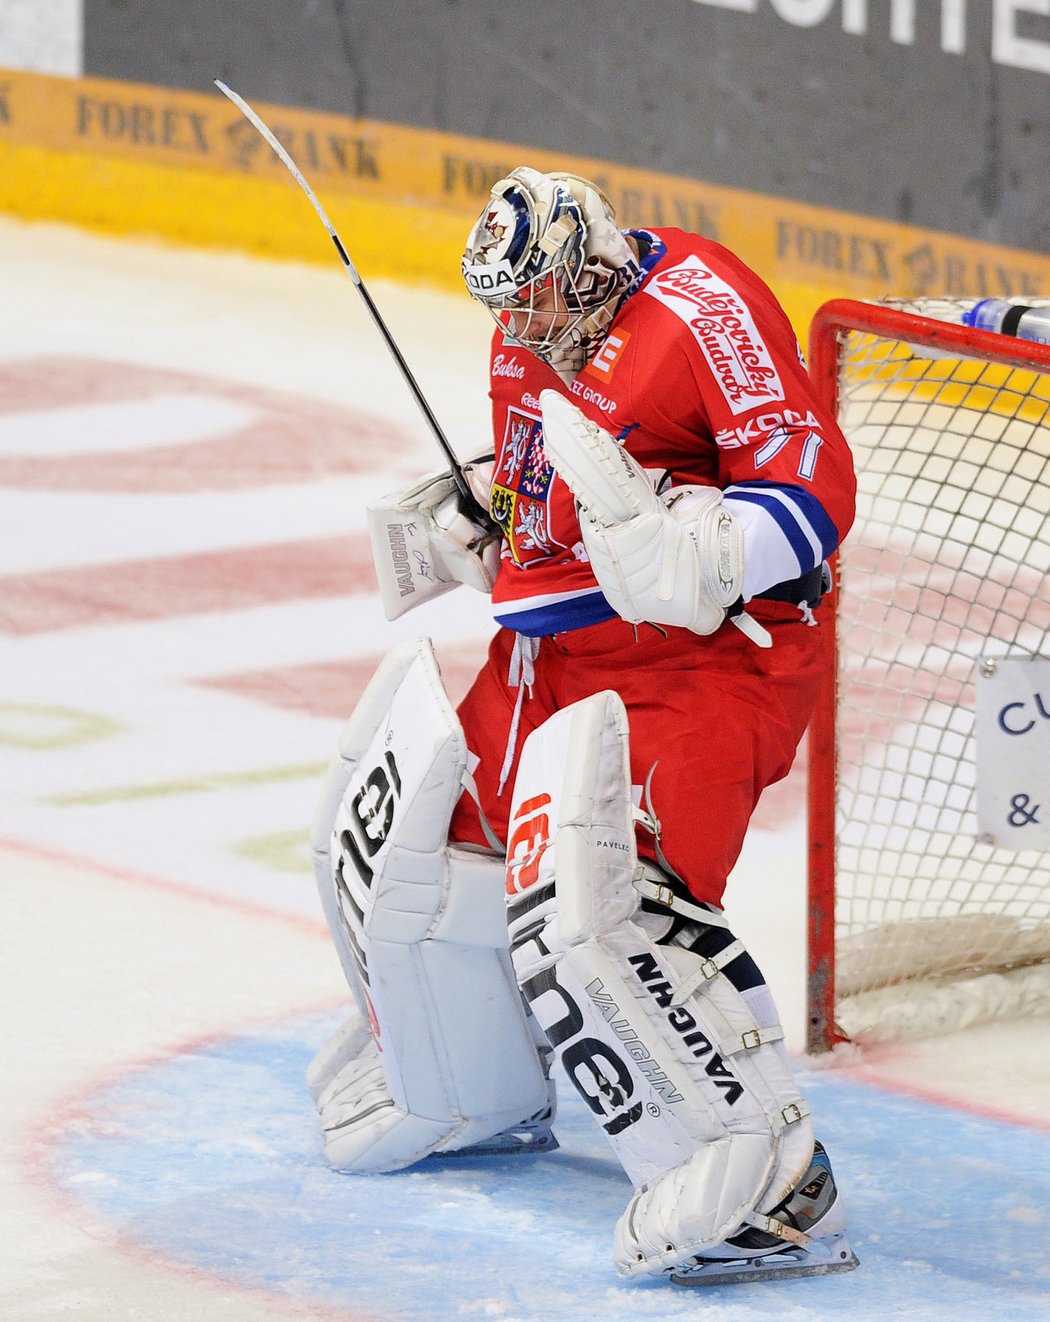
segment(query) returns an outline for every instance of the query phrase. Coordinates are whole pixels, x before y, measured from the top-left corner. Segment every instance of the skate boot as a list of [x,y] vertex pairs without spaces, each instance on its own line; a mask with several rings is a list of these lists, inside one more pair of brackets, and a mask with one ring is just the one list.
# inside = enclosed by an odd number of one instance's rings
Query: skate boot
[[767,1214],[754,1217],[755,1223],[711,1250],[672,1270],[671,1281],[676,1285],[689,1286],[755,1281],[777,1277],[809,1276],[849,1270],[858,1265],[858,1259],[847,1241],[845,1212],[824,1147],[817,1141],[808,1170],[787,1198]]

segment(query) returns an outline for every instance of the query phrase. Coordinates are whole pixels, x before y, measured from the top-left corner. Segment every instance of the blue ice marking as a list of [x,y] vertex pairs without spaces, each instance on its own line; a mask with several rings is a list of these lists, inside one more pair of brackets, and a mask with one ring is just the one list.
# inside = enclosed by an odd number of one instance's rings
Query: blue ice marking
[[224,1041],[144,1068],[96,1092],[83,1109],[84,1120],[57,1137],[52,1164],[62,1187],[137,1243],[244,1285],[400,1322],[478,1319],[484,1322],[665,1322],[709,1316],[712,1322],[765,1322],[773,1316],[877,1322],[902,1316],[933,1322],[1027,1322],[1050,1315],[1050,1135],[902,1097],[828,1071],[810,1072],[801,1079],[849,1206],[859,1270],[836,1276],[685,1291],[657,1282],[623,1282],[611,1266],[611,1232],[628,1199],[630,1187],[583,1103],[563,1085],[557,1131],[562,1147],[549,1155],[430,1160],[407,1172],[375,1177],[344,1176],[327,1169],[303,1072],[314,1049],[334,1026],[333,1018],[314,1016]]

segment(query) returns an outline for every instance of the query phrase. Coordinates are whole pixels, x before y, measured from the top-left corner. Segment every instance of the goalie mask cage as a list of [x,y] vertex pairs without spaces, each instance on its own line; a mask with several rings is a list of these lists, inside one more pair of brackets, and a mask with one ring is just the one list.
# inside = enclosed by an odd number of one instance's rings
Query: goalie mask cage
[[[1050,852],[998,848],[979,836],[976,811],[975,683],[979,657],[1050,656],[1050,347],[960,325],[963,300],[869,302],[835,300],[819,309],[810,332],[810,370],[850,440],[858,473],[858,517],[840,552],[824,622],[836,656],[809,730],[809,840],[808,1049],[826,1051],[837,1041],[901,1041],[1018,1013],[1050,1011]],[[1050,766],[1040,807],[1050,815]]]

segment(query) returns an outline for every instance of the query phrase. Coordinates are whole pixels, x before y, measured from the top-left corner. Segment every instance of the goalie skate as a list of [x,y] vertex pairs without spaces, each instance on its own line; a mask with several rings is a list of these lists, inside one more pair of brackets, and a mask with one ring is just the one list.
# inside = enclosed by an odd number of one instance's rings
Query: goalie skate
[[818,1141],[808,1171],[790,1195],[765,1218],[755,1217],[753,1225],[727,1241],[719,1250],[695,1258],[670,1272],[671,1283],[689,1287],[819,1275],[851,1270],[860,1264],[845,1234],[845,1214],[826,1152]]
[[454,1160],[465,1157],[512,1156],[554,1151],[561,1146],[552,1128],[555,1109],[547,1107],[527,1119],[506,1129],[488,1139],[466,1147],[432,1153],[426,1160]]

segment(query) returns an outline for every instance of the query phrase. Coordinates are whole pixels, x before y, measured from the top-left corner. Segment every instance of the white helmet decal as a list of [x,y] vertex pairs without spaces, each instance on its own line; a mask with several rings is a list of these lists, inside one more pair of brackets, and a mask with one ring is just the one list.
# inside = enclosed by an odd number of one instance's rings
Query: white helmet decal
[[619,228],[607,198],[596,186],[573,174],[544,174],[523,165],[493,185],[487,204],[469,234],[461,268],[469,293],[488,308],[509,339],[528,348],[564,375],[574,376],[598,349],[622,296],[635,286],[641,273],[633,252]]
[[504,259],[491,262],[463,262],[463,276],[468,289],[472,296],[482,300],[512,294],[517,288],[512,264]]

